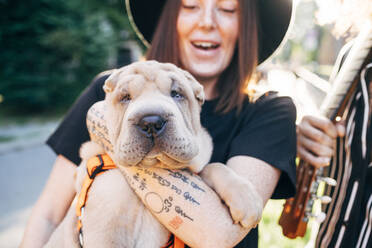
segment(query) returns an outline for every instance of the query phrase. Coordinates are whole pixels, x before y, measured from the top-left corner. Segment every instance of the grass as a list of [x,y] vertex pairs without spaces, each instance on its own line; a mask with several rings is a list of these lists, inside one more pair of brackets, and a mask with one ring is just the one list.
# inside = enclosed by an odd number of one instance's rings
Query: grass
[[304,238],[300,238],[292,239],[286,238],[282,233],[282,229],[278,222],[281,213],[283,208],[284,200],[270,200],[267,204],[264,211],[262,219],[259,226],[259,248],[303,248],[310,239],[310,227],[308,230]]

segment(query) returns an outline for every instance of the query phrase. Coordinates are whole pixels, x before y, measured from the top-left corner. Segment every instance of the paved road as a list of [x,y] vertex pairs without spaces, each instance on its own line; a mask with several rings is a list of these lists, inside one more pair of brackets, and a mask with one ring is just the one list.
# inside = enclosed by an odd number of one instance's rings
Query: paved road
[[18,247],[20,241],[28,218],[32,207],[43,187],[50,172],[55,156],[53,152],[46,146],[41,143],[9,151],[5,153],[0,153],[0,240],[0,248],[13,248]]

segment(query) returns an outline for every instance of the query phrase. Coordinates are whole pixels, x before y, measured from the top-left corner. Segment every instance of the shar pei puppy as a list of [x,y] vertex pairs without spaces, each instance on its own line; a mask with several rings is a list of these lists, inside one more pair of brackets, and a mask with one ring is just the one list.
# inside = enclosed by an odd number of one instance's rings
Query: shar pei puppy
[[[171,64],[165,64],[152,61],[134,63],[130,65],[113,71],[104,84],[105,100],[97,103],[90,108],[87,117],[87,125],[92,140],[82,146],[80,153],[82,161],[76,172],[76,192],[80,192],[87,176],[87,160],[99,154],[108,153],[118,167],[103,173],[96,177],[90,187],[84,206],[84,213],[80,216],[82,234],[78,232],[77,226],[78,218],[75,212],[78,196],[73,202],[65,218],[56,229],[47,243],[46,247],[112,247],[161,248],[169,241],[170,233],[154,216],[150,211],[158,213],[169,211],[170,197],[156,202],[159,197],[148,192],[141,200],[137,195],[146,191],[146,180],[136,174],[129,177],[126,168],[140,168],[144,170],[157,167],[167,170],[175,177],[175,170],[187,169],[191,173],[199,173],[209,161],[212,151],[212,140],[200,122],[200,113],[204,98],[203,87],[187,72]],[[144,173],[158,179],[161,186],[169,186],[175,193],[183,196],[182,187],[160,178],[151,170]],[[176,212],[182,216],[171,220],[174,226],[178,224],[181,218],[193,219],[179,208]],[[194,203],[199,200],[188,195],[185,200]],[[194,188],[198,189],[197,182],[189,182]],[[154,201],[150,205],[147,201]]]

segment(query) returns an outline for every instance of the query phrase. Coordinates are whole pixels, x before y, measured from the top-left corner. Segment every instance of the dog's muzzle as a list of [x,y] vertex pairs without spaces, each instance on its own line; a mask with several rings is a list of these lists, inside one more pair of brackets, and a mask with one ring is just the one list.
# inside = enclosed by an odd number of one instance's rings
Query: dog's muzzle
[[141,118],[136,126],[140,133],[144,135],[145,137],[149,138],[153,138],[157,137],[163,133],[166,127],[167,121],[162,117],[158,115],[149,115]]

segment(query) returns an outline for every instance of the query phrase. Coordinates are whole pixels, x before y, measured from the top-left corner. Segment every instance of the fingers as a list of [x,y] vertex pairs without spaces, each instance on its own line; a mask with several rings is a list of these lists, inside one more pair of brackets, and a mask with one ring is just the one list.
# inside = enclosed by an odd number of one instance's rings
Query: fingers
[[333,152],[335,145],[335,141],[338,136],[343,137],[345,134],[345,128],[343,122],[338,122],[334,124],[329,120],[325,118],[321,118],[312,116],[305,116],[297,128],[297,145],[298,153],[299,157],[316,167],[321,167],[329,165]]
[[298,149],[298,156],[305,161],[314,166],[317,168],[328,166],[330,163],[331,158],[329,157],[322,157],[316,156],[311,153],[302,147],[299,146]]
[[327,137],[321,137],[323,135],[321,134],[317,137],[320,137],[318,140],[313,140],[304,135],[299,135],[297,141],[299,143],[298,146],[303,148],[309,151],[318,156],[323,157],[331,157],[333,153],[333,151],[335,144],[334,140],[326,136]]
[[[310,131],[314,133],[316,141],[320,141],[319,142],[323,141],[323,138],[328,137],[332,140],[333,139],[337,138],[338,135],[336,126],[328,119],[319,117],[309,116],[305,116],[301,122],[300,127],[304,124],[304,127],[310,128]],[[315,134],[316,129],[318,132]]]

